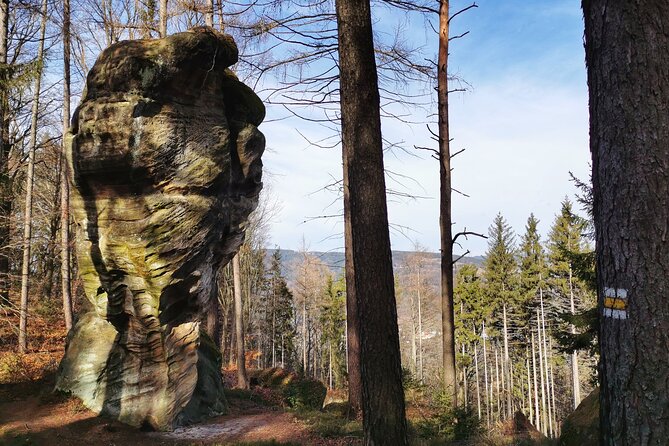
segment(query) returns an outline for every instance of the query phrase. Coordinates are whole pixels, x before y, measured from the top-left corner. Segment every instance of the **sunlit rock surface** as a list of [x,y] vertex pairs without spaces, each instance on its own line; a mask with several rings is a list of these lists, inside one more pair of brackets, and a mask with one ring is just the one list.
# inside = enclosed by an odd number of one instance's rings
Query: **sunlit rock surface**
[[165,430],[226,411],[220,372],[220,356],[204,322],[216,299],[216,277],[219,266],[230,260],[242,242],[245,221],[255,207],[260,192],[264,138],[257,128],[266,113],[260,99],[227,68],[237,61],[238,51],[232,38],[207,28],[198,28],[163,39],[123,41],[103,51],[88,76],[86,89],[66,139],[72,186],[72,215],[77,228],[77,262],[87,301],[69,337],[65,356],[61,364],[57,387],[79,396],[88,407],[132,425]]

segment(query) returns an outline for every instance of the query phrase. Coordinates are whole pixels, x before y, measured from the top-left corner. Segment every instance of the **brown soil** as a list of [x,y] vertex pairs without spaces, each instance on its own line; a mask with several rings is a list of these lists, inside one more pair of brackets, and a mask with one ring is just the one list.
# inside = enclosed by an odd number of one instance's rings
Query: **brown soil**
[[[233,445],[239,442],[274,441],[282,443],[321,446],[341,446],[351,444],[360,444],[360,440],[343,438],[333,439],[319,438],[309,431],[308,426],[287,411],[258,404],[248,399],[229,399],[230,414],[208,420],[204,423],[178,429],[173,432],[144,432],[116,421],[99,416],[84,407],[78,399],[52,394],[56,369],[63,354],[63,343],[65,329],[62,322],[48,320],[35,316],[29,326],[29,353],[22,355],[15,354],[15,335],[8,329],[18,325],[18,321],[0,317],[0,446],[23,446],[50,445],[63,446],[96,445],[114,446],[157,445]],[[270,404],[276,404],[269,390],[259,388],[255,393]],[[225,372],[223,377],[234,383],[234,370]]]
[[130,446],[139,445],[230,445],[239,442],[274,441],[304,445],[326,445],[330,446],[351,444],[347,439],[325,439],[314,436],[305,424],[289,412],[244,401],[230,401],[231,411],[229,415],[213,418],[203,423],[177,429],[172,432],[144,432],[118,422],[98,416],[81,405],[78,399],[61,397],[50,394],[54,379],[48,378],[39,382],[0,385],[0,445],[54,445],[63,446],[96,445]]

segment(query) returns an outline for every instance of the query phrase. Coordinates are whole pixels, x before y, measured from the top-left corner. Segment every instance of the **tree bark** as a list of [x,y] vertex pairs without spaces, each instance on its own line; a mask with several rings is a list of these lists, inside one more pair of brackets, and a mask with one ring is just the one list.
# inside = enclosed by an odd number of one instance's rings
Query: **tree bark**
[[233,257],[233,282],[234,290],[235,312],[236,345],[237,379],[237,388],[244,389],[249,389],[249,384],[245,362],[244,328],[243,321],[243,305],[241,285],[241,274],[239,262],[239,253]]
[[457,406],[457,392],[455,350],[455,332],[453,298],[453,251],[451,205],[451,187],[450,146],[448,100],[448,74],[449,16],[449,0],[440,0],[440,6],[438,64],[437,80],[439,153],[440,169],[440,218],[441,256],[441,293],[442,315],[442,342],[444,389],[451,397],[453,407]]
[[531,374],[529,362],[529,357],[526,358],[527,380],[527,390],[528,410],[528,414],[530,422],[533,422],[534,418],[533,406],[532,401],[532,395]]
[[475,368],[476,378],[476,384],[477,404],[478,418],[481,419],[481,414],[482,416],[481,410],[480,387],[479,369],[478,360],[478,353],[476,348],[475,346],[474,355]]
[[41,15],[42,15],[38,48],[37,60],[39,65],[34,85],[35,91],[32,106],[28,162],[26,178],[26,193],[24,217],[23,250],[21,286],[20,311],[19,337],[18,342],[19,352],[25,353],[27,349],[27,319],[31,244],[32,224],[32,209],[35,155],[37,141],[37,131],[40,93],[41,89],[42,69],[47,16],[47,0],[42,0]]
[[504,357],[502,363],[502,367],[503,375],[502,373],[503,384],[506,377],[506,385],[504,388],[506,399],[506,415],[509,419],[513,417],[513,375],[512,366],[509,353],[508,331],[507,316],[507,303],[504,301],[503,308],[503,319],[504,341]]
[[417,299],[418,321],[418,376],[421,383],[425,382],[424,381],[424,376],[423,353],[423,336],[422,319],[421,296],[420,265],[418,268]]
[[205,21],[206,26],[213,27],[214,19],[214,0],[207,0],[206,4]]
[[546,378],[543,349],[543,341],[541,331],[540,314],[538,308],[536,314],[537,333],[538,339],[537,337],[538,354],[540,378],[541,390],[541,422],[542,427],[541,432],[547,435],[548,431],[546,398],[546,383],[545,376]]
[[10,241],[9,222],[11,209],[10,190],[10,180],[8,172],[8,157],[10,148],[9,139],[9,120],[8,71],[7,67],[8,59],[9,5],[9,0],[0,0],[0,65],[2,69],[0,73],[0,304],[9,304],[9,292],[10,288],[8,247]]
[[485,322],[483,322],[482,334],[483,342],[483,349],[484,371],[484,379],[486,399],[486,410],[487,424],[490,428],[491,416],[491,410],[490,412],[491,404],[491,400],[489,391],[488,376],[488,367],[487,356],[486,341],[487,335],[485,331]]
[[540,286],[539,290],[540,294],[541,324],[542,342],[544,361],[544,368],[546,383],[546,387],[548,426],[549,437],[554,437],[553,420],[553,412],[551,402],[551,382],[549,378],[549,359],[548,344],[546,332],[546,328],[543,298],[543,290]]
[[163,38],[167,37],[167,8],[168,0],[160,0],[159,11],[159,15],[160,37]]
[[669,340],[669,302],[667,298],[669,259],[669,245],[665,228],[669,217],[669,124],[666,110],[669,105],[669,86],[667,82],[669,67],[669,2],[645,0],[610,2],[601,0],[584,0],[585,42],[588,75],[593,188],[601,354],[599,370],[601,445],[636,445],[665,444],[669,435],[669,383],[666,372],[669,368],[669,357],[666,351]]
[[[70,260],[71,255],[70,251],[69,208],[69,179],[68,168],[65,155],[62,159],[63,164],[61,182],[61,284],[64,316],[66,327],[68,331],[72,328],[73,320],[72,300],[71,295]],[[63,0],[63,60],[64,64],[63,79],[63,153],[65,153],[65,146],[64,141],[69,130],[70,110],[70,0]]]
[[539,395],[538,388],[537,374],[536,361],[535,340],[534,333],[532,333],[532,339],[531,343],[532,353],[533,384],[534,384],[534,412],[535,418],[534,423],[537,430],[541,430],[540,413],[539,400],[538,393]]
[[349,348],[360,362],[362,389],[362,404],[364,439],[365,445],[407,445],[407,435],[394,284],[387,213],[382,142],[380,120],[380,106],[369,0],[336,0],[338,32],[341,102],[346,264],[347,299],[356,303],[347,310],[360,318],[348,327],[358,337],[359,351]]
[[[572,360],[572,377],[573,399],[573,408],[576,409],[581,402],[580,389],[580,379],[578,363],[578,353],[575,349],[571,354]],[[573,286],[572,269],[570,265],[569,272],[570,304],[570,311],[572,315],[575,315],[575,307]],[[574,324],[570,324],[570,331],[573,336],[576,332]]]

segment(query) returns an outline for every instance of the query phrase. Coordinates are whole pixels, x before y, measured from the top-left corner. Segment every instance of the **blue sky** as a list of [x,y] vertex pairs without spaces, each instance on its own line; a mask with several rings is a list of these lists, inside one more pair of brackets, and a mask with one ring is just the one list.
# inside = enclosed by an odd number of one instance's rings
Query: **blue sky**
[[[501,212],[518,234],[523,232],[526,219],[532,211],[540,220],[540,231],[546,234],[565,196],[573,197],[575,190],[569,179],[568,171],[587,179],[589,169],[587,91],[582,39],[583,29],[580,2],[575,0],[478,0],[479,7],[457,17],[450,26],[452,36],[470,30],[466,37],[451,42],[449,72],[467,81],[469,91],[450,95],[452,152],[465,147],[465,152],[454,158],[453,187],[468,194],[469,199],[454,193],[453,216],[455,232],[464,229],[485,232],[497,213]],[[298,132],[315,139],[328,133],[305,122],[281,121],[264,124],[261,128],[268,139],[268,152],[264,159],[267,182],[274,200],[280,203],[281,210],[272,223],[271,244],[288,249],[298,249],[304,240],[310,250],[342,250],[342,223],[340,218],[309,220],[312,216],[340,214],[342,206],[335,193],[318,190],[342,175],[340,150],[311,148]],[[416,242],[435,252],[439,245],[438,212],[438,164],[423,153],[420,158],[397,151],[386,155],[386,168],[411,178],[402,180],[406,191],[426,198],[416,200],[390,197],[389,211],[393,249],[410,250]],[[384,135],[420,145],[431,144],[424,125],[406,126],[391,122],[383,122]],[[425,42],[427,53],[436,48],[435,36],[422,20],[413,20],[406,29],[414,43]],[[377,26],[382,34],[390,19],[403,20],[396,13],[381,11],[377,16]],[[475,255],[485,254],[485,240],[471,239],[462,244]],[[459,0],[450,2],[453,11],[470,4]]]

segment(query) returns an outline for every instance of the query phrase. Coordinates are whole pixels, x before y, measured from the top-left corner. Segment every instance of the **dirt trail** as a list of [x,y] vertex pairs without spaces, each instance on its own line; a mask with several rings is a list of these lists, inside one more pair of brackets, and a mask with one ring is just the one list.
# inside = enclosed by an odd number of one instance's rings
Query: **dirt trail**
[[12,401],[0,401],[0,445],[56,445],[60,446],[89,445],[112,445],[116,446],[145,445],[206,445],[213,444],[222,445],[238,442],[273,440],[308,445],[324,445],[332,443],[313,436],[302,422],[294,418],[291,413],[267,408],[254,408],[242,413],[236,413],[211,419],[204,423],[177,429],[172,432],[142,432],[136,429],[96,415],[92,412],[82,407],[76,398],[63,401],[45,402],[36,397]]
[[217,443],[235,441],[250,441],[269,440],[273,439],[280,442],[292,442],[300,444],[314,444],[310,441],[310,436],[304,425],[288,413],[279,411],[248,414],[242,414],[215,418],[205,423],[177,429],[173,432],[161,433],[150,433],[153,438],[190,442],[210,442]]

